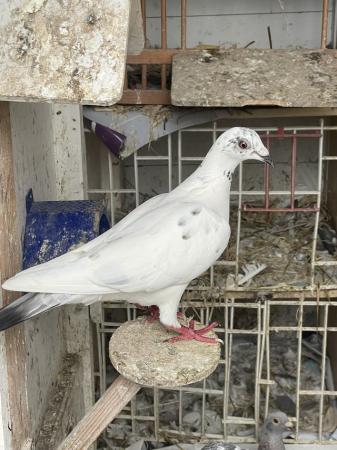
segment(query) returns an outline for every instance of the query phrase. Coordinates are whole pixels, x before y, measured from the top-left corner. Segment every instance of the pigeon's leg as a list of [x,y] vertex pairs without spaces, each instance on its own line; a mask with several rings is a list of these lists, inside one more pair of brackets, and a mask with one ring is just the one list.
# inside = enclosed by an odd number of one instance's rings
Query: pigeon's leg
[[149,307],[149,311],[150,313],[148,317],[147,316],[147,321],[152,323],[153,322],[159,320],[159,309],[156,305],[152,305]]
[[[151,305],[151,306],[146,309],[149,310],[150,315],[146,318],[149,322],[153,322],[160,319],[160,312],[158,307],[155,305]],[[183,318],[185,317],[183,313],[181,312],[177,312],[177,317],[179,318]]]
[[[146,306],[141,305],[137,303],[135,305],[137,308],[145,311],[148,312],[147,321],[152,323],[153,322],[159,320],[160,316],[160,312],[158,307],[156,305]],[[183,312],[177,312],[177,317],[179,318],[183,318],[185,317]]]
[[183,325],[179,328],[173,327],[166,327],[180,334],[179,335],[171,338],[167,341],[173,343],[180,341],[187,340],[196,340],[202,342],[213,344],[220,341],[216,338],[212,338],[205,336],[206,333],[218,326],[218,322],[214,322],[205,327],[199,329],[195,329],[195,324],[194,320],[190,320],[188,327]]
[[151,322],[155,321],[159,319],[159,309],[156,305],[146,306],[141,305],[137,303],[134,305],[139,309],[145,311],[150,314],[147,317],[147,321]]

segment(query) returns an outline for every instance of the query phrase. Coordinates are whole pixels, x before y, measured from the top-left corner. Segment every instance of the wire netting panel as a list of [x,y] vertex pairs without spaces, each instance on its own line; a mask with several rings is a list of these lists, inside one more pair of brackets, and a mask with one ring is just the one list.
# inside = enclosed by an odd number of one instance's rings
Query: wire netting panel
[[[327,165],[337,159],[330,154],[326,144],[328,133],[336,133],[337,126],[326,126],[323,119],[315,119],[308,125],[255,128],[267,145],[276,164],[274,170],[249,162],[240,165],[232,180],[230,223],[232,236],[228,247],[211,269],[192,282],[184,296],[183,307],[187,315],[193,315],[203,323],[216,320],[221,324],[217,332],[224,342],[221,361],[218,368],[207,380],[178,390],[143,389],[106,431],[104,438],[122,446],[137,437],[166,442],[185,442],[222,438],[237,442],[255,442],[260,421],[272,409],[281,409],[289,415],[296,426],[296,442],[334,443],[330,439],[336,428],[337,420],[334,379],[327,349],[335,346],[337,328],[333,326],[337,303],[332,300],[337,288],[337,263],[335,251],[328,250],[324,233],[331,232],[330,217],[325,205]],[[88,197],[104,196],[113,223],[117,222],[135,207],[154,195],[171,190],[195,170],[214,141],[227,128],[214,122],[205,126],[181,130],[139,150],[126,160],[119,163],[108,151],[100,163],[102,176],[89,183]],[[117,326],[141,313],[131,305],[105,303],[95,319],[97,330],[97,394],[101,395],[116,376],[108,360],[108,340]]]
[[[149,440],[171,442],[192,442],[211,439],[226,439],[237,442],[255,442],[260,419],[266,416],[269,410],[281,409],[290,416],[295,425],[297,442],[328,442],[335,430],[336,408],[335,390],[331,365],[327,350],[328,338],[334,340],[337,327],[328,326],[329,320],[336,312],[337,302],[321,299],[318,304],[316,300],[300,298],[271,300],[263,297],[253,301],[231,298],[222,298],[212,302],[183,302],[182,309],[187,316],[192,315],[203,322],[217,320],[220,324],[216,331],[223,342],[221,360],[217,370],[204,381],[177,389],[156,389],[144,388],[108,429],[106,434],[120,443],[133,436],[141,436]],[[134,318],[141,313],[131,306],[113,303],[103,305],[103,322],[97,325],[97,333],[100,351],[100,369],[98,377],[102,394],[117,375],[108,360],[108,341],[114,330],[128,318]]]

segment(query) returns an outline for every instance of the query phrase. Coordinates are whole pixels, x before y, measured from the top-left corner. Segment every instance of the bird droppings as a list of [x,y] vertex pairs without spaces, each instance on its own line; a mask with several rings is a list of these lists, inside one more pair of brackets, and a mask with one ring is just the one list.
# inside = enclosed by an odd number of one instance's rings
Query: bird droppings
[[97,18],[95,14],[89,14],[87,17],[87,22],[89,25],[93,25],[97,22]]
[[185,226],[187,222],[185,219],[180,219],[178,222],[178,226]]
[[177,54],[173,57],[172,75],[172,104],[177,106],[228,107],[239,107],[251,105],[271,105],[287,107],[335,107],[337,100],[336,80],[335,75],[337,68],[336,50],[280,49],[220,49],[217,53],[217,58],[206,62],[201,51],[184,52]]
[[[110,340],[109,351],[111,361],[118,372],[128,379],[145,386],[175,387],[193,383],[204,379],[216,369],[220,356],[220,344],[206,344],[195,340],[172,343],[166,341],[177,334],[173,332],[167,331],[159,321],[149,322],[145,317],[140,317],[136,320],[127,322],[117,329]],[[215,332],[206,333],[208,337],[216,337]],[[201,328],[204,326],[197,323],[196,328]]]
[[[82,2],[78,0],[70,0],[66,2],[55,0],[21,0],[17,2],[8,2],[8,13],[0,26],[0,56],[2,63],[0,69],[0,98],[5,99],[11,98],[40,101],[52,101],[104,105],[112,105],[122,97],[130,11],[130,2],[122,2],[118,0],[103,0]],[[27,66],[33,69],[27,71]]]
[[189,240],[191,237],[191,235],[189,234],[183,234],[182,237],[183,240]]

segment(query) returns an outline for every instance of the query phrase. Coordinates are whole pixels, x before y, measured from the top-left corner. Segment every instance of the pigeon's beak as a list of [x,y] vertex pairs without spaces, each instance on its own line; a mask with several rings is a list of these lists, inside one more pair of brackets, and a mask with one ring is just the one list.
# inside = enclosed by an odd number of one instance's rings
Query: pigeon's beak
[[269,153],[269,150],[263,145],[261,145],[258,150],[257,149],[254,153],[255,157],[254,159],[256,159],[269,165],[272,167],[274,167],[274,165]]
[[263,158],[263,162],[264,162],[274,168],[274,164],[272,160],[268,154],[267,156],[261,157]]

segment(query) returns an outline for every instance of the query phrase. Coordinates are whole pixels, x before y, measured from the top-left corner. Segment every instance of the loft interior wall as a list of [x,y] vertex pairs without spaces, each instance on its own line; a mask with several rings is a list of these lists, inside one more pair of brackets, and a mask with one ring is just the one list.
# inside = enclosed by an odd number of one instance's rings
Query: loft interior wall
[[[318,0],[299,0],[295,2],[287,0],[255,0],[233,1],[214,0],[207,2],[200,0],[188,1],[187,16],[187,47],[194,47],[201,43],[218,45],[243,47],[252,41],[256,41],[251,47],[262,48],[269,48],[269,43],[267,31],[267,27],[270,26],[274,48],[320,48],[320,37],[322,2]],[[170,0],[167,4],[167,18],[168,48],[175,48],[180,46],[180,0]],[[153,0],[148,0],[146,4],[147,10],[147,31],[148,43],[150,47],[160,46],[160,2]],[[330,24],[329,26],[328,43],[330,39]]]
[[[56,175],[52,147],[53,143],[52,136],[52,117],[51,106],[46,104],[11,103],[12,139],[17,197],[18,219],[23,234],[24,231],[26,211],[25,210],[25,196],[28,190],[32,188],[36,200],[56,200]],[[27,393],[32,433],[36,431],[41,422],[46,404],[48,391],[58,372],[65,346],[61,317],[61,310],[56,309],[40,317],[26,322],[25,327],[25,332],[27,348],[26,375],[28,388]]]
[[[25,197],[28,190],[32,187],[35,201],[52,200],[68,200],[83,199],[86,182],[83,169],[85,162],[82,152],[82,117],[80,107],[72,105],[56,105],[36,103],[11,103],[11,120],[18,216],[22,234],[25,226]],[[38,318],[26,322],[24,327],[27,349],[26,374],[27,386],[27,395],[31,424],[31,434],[34,439],[42,421],[50,392],[61,366],[63,356],[68,352],[78,353],[81,357],[78,392],[70,414],[76,422],[90,406],[93,400],[91,345],[88,307],[77,310],[75,306],[63,309],[58,308]]]

